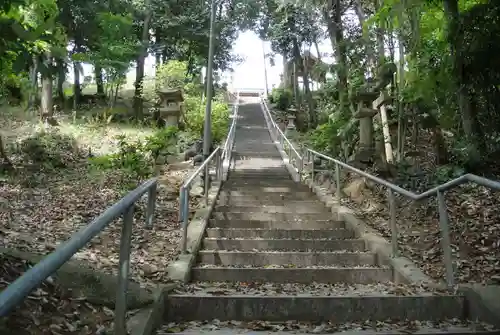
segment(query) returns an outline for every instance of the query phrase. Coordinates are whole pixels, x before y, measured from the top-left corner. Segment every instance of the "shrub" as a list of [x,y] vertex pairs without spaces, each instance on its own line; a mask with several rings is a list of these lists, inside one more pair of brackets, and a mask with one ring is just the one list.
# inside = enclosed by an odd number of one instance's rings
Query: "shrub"
[[276,104],[277,109],[282,110],[280,111],[285,111],[291,106],[293,99],[293,94],[290,90],[281,88],[276,88],[272,90],[271,97],[270,101],[275,104]]
[[44,131],[38,132],[32,136],[25,139],[20,142],[18,148],[24,162],[28,162],[40,167],[51,168],[64,168],[72,165],[81,159],[83,155],[77,145],[76,141],[73,137],[61,134],[55,130],[53,131]]
[[90,162],[93,166],[103,170],[114,169],[123,170],[129,174],[131,178],[138,179],[151,176],[153,172],[155,163],[159,156],[166,156],[177,153],[177,149],[175,145],[177,141],[178,129],[174,126],[159,130],[154,134],[146,138],[144,142],[139,141],[131,142],[127,142],[125,137],[121,135],[117,137],[118,141],[118,152],[103,156],[90,158]]
[[[215,143],[221,143],[225,138],[229,129],[229,107],[220,96],[213,100],[211,118],[212,132],[212,141]],[[199,97],[188,97],[186,100],[186,114],[188,129],[197,136],[203,137],[203,133],[205,118],[205,106]]]

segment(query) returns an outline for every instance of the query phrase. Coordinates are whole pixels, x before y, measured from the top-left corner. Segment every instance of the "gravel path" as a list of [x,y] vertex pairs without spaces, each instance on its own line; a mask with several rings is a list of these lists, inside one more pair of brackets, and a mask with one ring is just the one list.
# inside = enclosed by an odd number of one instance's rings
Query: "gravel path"
[[334,284],[314,283],[310,284],[288,283],[283,283],[225,282],[198,282],[183,285],[175,290],[176,294],[233,295],[273,296],[280,295],[305,296],[356,296],[379,295],[393,295],[404,296],[421,294],[432,295],[448,294],[444,291],[438,291],[418,286],[404,285],[396,284],[392,282],[373,284],[354,284],[350,285],[346,284]]

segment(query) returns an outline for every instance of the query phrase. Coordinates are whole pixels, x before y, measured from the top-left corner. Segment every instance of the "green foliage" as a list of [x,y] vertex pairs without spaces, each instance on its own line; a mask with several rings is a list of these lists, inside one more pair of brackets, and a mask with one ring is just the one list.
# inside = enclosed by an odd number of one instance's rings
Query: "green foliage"
[[82,159],[82,154],[74,138],[60,133],[56,131],[41,131],[21,141],[18,145],[17,152],[22,155],[22,160],[24,164],[30,164],[36,169],[58,169],[70,167]]
[[177,142],[178,129],[175,127],[169,127],[158,131],[154,134],[148,137],[143,141],[128,142],[124,136],[118,136],[118,151],[112,154],[90,158],[90,164],[96,168],[105,170],[116,169],[125,171],[129,176],[135,180],[146,178],[151,176],[154,170],[154,165],[159,157],[166,157],[173,154],[177,154],[176,144]]
[[172,154],[175,154],[177,151],[176,145],[178,137],[179,131],[177,127],[171,126],[160,130],[156,132],[152,135],[147,137],[144,144],[144,150],[148,152],[152,157],[155,161],[160,155],[165,157]]
[[[229,129],[229,120],[230,110],[228,105],[224,101],[223,97],[220,96],[215,98],[212,104],[211,120],[212,140],[215,143],[221,143],[225,138]],[[185,107],[186,105],[186,115],[188,122],[189,130],[198,136],[202,137],[203,133],[205,116],[205,105],[199,97],[187,97]]]
[[156,83],[159,88],[184,88],[187,81],[186,79],[187,73],[187,63],[181,61],[173,60],[163,64],[157,68],[156,73]]
[[276,104],[276,108],[279,110],[284,111],[288,110],[292,104],[293,100],[293,95],[292,91],[288,89],[278,88],[274,88],[271,93],[270,98],[269,97],[270,102]]

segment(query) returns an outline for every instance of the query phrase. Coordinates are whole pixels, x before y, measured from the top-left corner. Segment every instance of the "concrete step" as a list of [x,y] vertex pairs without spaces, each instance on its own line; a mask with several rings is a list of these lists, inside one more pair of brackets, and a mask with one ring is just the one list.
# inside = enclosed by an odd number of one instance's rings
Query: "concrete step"
[[284,283],[298,283],[309,284],[314,282],[319,283],[337,284],[342,283],[372,284],[377,283],[384,283],[393,280],[392,270],[387,268],[369,267],[332,267],[320,268],[316,267],[306,268],[250,268],[228,267],[207,267],[197,266],[192,268],[192,280],[197,281],[224,282],[222,281],[239,282],[261,282]]
[[224,186],[219,195],[219,199],[231,199],[237,197],[248,199],[257,199],[271,203],[277,200],[291,201],[312,200],[317,200],[317,197],[310,191],[303,191],[297,192],[285,187],[268,189],[264,188],[257,191],[253,190],[248,190],[244,188],[236,189],[231,189],[227,186]]
[[256,193],[269,192],[311,192],[307,186],[303,184],[296,183],[292,180],[284,179],[269,179],[265,180],[259,179],[251,180],[242,178],[244,179],[239,180],[231,179],[224,182],[224,188],[228,189],[239,190],[243,190],[248,193],[252,192]]
[[[240,121],[240,124],[236,126],[237,134],[244,134],[245,130],[248,133],[252,133],[259,132],[262,134],[268,134],[269,137],[269,132],[267,126],[267,125],[263,120],[259,120],[257,121],[253,121],[243,124]],[[267,136],[266,139],[267,141]]]
[[253,140],[249,140],[245,141],[245,144],[250,145],[252,145],[256,147],[263,145],[263,146],[267,146],[271,145],[274,146],[274,142],[273,141],[269,139],[270,140],[256,139],[251,139]]
[[265,213],[288,214],[315,214],[324,213],[331,214],[331,210],[326,207],[325,205],[318,201],[319,202],[313,203],[303,204],[297,203],[293,206],[286,204],[281,206],[268,203],[254,206],[220,205],[216,206],[214,210],[217,212],[226,213]]
[[332,229],[317,229],[313,230],[311,229],[307,230],[299,229],[277,229],[247,228],[209,228],[206,230],[208,238],[250,238],[273,239],[349,239],[354,238],[355,234],[352,230],[342,228]]
[[291,179],[287,180],[280,179],[272,180],[273,179],[253,180],[255,179],[249,180],[244,177],[246,176],[231,176],[224,184],[231,185],[243,186],[256,187],[293,187],[297,189],[301,189],[305,191],[310,191],[309,187],[305,185],[295,181]]
[[229,180],[234,179],[239,179],[239,178],[252,181],[257,180],[292,180],[290,174],[287,172],[280,173],[262,172],[245,172],[243,173],[235,171],[233,171],[229,173],[228,178]]
[[330,211],[327,207],[322,204],[319,200],[288,200],[282,199],[278,197],[272,201],[268,200],[263,200],[256,198],[240,197],[234,196],[236,197],[219,197],[217,204],[220,206],[243,206],[260,207],[267,206],[271,205],[280,207],[285,206],[292,208],[299,206],[305,206],[313,208],[317,207],[317,209],[321,207],[323,211]]
[[237,250],[244,251],[267,250],[300,251],[366,251],[365,241],[361,239],[343,240],[324,240],[302,239],[229,239],[205,238],[203,241],[203,248],[209,250]]
[[279,152],[276,147],[277,146],[271,145],[257,145],[255,144],[249,145],[245,143],[237,143],[237,140],[233,148],[233,152],[237,154],[249,154],[252,156],[262,154],[270,153],[270,152],[279,154]]
[[332,219],[328,220],[318,220],[307,222],[285,221],[287,220],[279,221],[269,221],[247,220],[241,220],[209,219],[209,228],[238,228],[267,229],[271,230],[276,229],[292,229],[309,230],[328,229],[326,230],[341,228],[345,228],[345,223],[341,221],[337,221]]
[[235,151],[232,156],[236,159],[248,158],[255,157],[263,158],[272,157],[281,158],[281,157],[280,153],[276,150],[267,152],[265,151],[260,151],[260,150],[256,148],[255,151],[251,151],[247,150],[243,151]]
[[456,318],[461,319],[466,311],[463,297],[448,295],[437,296],[429,295],[407,296],[396,296],[382,295],[355,297],[333,296],[323,297],[271,296],[253,296],[247,295],[215,296],[207,294],[187,294],[181,295],[176,294],[167,296],[165,310],[167,320],[237,320],[248,321],[255,320],[278,321],[294,320],[303,321],[334,321],[338,323],[351,322],[360,320],[383,321],[388,319],[413,321],[420,320],[440,320]]
[[[211,322],[201,321],[196,321],[173,323],[169,323],[161,327],[157,335],[173,334],[174,335],[197,335],[201,334],[222,335],[248,334],[255,335],[293,335],[299,332],[312,334],[316,333],[340,335],[408,335],[408,333],[416,335],[500,335],[500,331],[492,330],[482,330],[482,326],[480,322],[469,323],[467,320],[457,326],[456,322],[444,320],[441,322],[437,322],[426,320],[418,320],[411,322],[411,326],[406,322],[393,322],[395,323],[384,322],[383,324],[377,323],[377,327],[373,329],[371,325],[361,322],[338,324],[331,323],[327,324],[317,324],[306,322],[285,321],[283,322],[272,322],[260,320],[254,320],[247,323],[239,321],[231,320],[221,321],[216,319]],[[177,328],[183,332],[175,332]]]
[[212,213],[212,219],[223,220],[242,220],[265,221],[281,221],[302,222],[302,224],[313,221],[322,220],[331,220],[333,215],[334,214],[326,212],[320,213],[309,213],[305,214],[295,213],[270,213],[248,212],[216,212]]
[[376,254],[368,252],[280,252],[272,252],[266,251],[260,252],[220,251],[201,250],[199,253],[199,263],[228,266],[237,265],[245,265],[258,267],[262,267],[274,264],[281,265],[293,264],[297,267],[320,266],[341,266],[339,267],[370,265],[376,265]]
[[240,174],[264,173],[269,174],[281,175],[286,174],[284,175],[289,175],[289,173],[284,164],[280,165],[282,166],[275,167],[271,167],[255,166],[254,168],[250,168],[240,169],[231,170],[231,173]]

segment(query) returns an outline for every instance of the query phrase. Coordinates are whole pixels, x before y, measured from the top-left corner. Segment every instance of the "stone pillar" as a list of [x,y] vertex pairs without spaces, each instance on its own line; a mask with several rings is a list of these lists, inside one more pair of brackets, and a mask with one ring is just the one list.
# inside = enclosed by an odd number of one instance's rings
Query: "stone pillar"
[[358,105],[357,110],[352,117],[359,119],[359,148],[357,153],[355,159],[363,163],[372,161],[375,152],[374,143],[373,117],[378,113],[378,110],[371,108],[372,103],[378,94],[369,92],[365,92],[357,94],[356,100]]
[[162,89],[158,91],[161,101],[161,106],[159,109],[160,117],[165,120],[165,126],[178,126],[179,122],[179,118],[183,111],[183,107],[182,103],[184,102],[182,91],[179,89]]

